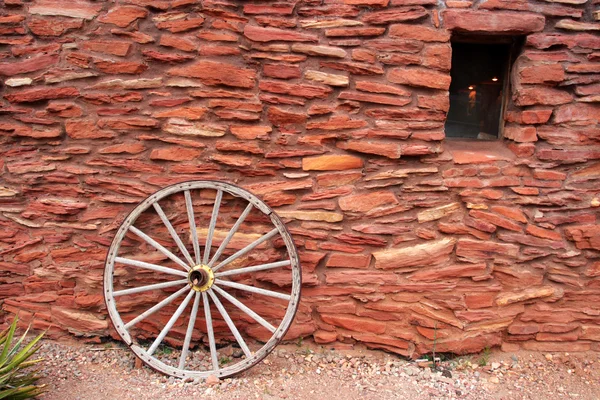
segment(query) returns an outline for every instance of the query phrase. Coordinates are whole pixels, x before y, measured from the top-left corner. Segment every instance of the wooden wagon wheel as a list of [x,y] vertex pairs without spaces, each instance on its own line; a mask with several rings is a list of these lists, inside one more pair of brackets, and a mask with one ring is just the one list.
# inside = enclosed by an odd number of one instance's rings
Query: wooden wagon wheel
[[[227,377],[241,372],[260,362],[281,340],[291,325],[299,303],[301,283],[301,274],[297,251],[290,235],[280,218],[263,202],[251,193],[228,183],[213,181],[192,181],[172,185],[149,196],[133,210],[120,226],[109,249],[104,272],[104,295],[110,318],[118,334],[141,360],[154,369],[175,377],[194,378],[210,376]],[[164,349],[164,342],[180,344],[181,350]],[[224,355],[220,346],[228,343],[240,348],[224,347],[230,354]]]

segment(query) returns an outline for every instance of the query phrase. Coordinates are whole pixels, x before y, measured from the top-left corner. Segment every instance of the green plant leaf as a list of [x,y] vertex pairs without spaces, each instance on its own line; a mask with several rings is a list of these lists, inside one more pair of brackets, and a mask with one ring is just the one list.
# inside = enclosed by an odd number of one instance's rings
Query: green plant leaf
[[39,358],[39,359],[32,360],[28,360],[22,363],[21,366],[22,368],[26,368],[34,365],[44,360],[43,358]]
[[9,353],[9,349],[12,342],[15,331],[17,326],[18,318],[19,317],[15,316],[5,337],[4,347],[2,351],[2,353],[0,353],[0,364],[4,364],[6,359],[7,359]]
[[42,387],[30,385],[29,386],[19,387],[14,388],[3,391],[0,391],[0,399],[10,398],[10,400],[25,399],[34,397],[41,393]]
[[0,373],[3,373],[5,369],[11,369],[20,364],[26,360],[34,354],[40,347],[34,348],[34,347],[39,340],[43,337],[44,333],[41,333],[29,343],[17,354],[13,358],[10,363],[6,365],[0,369]]
[[0,400],[5,399],[15,400],[28,399],[35,397],[42,393],[44,386],[36,385],[40,377],[35,370],[26,370],[38,363],[41,359],[28,359],[38,351],[41,346],[37,343],[44,336],[45,332],[42,333],[25,345],[24,344],[27,339],[28,328],[24,334],[13,344],[18,318],[15,316],[9,328],[0,333],[0,345],[3,349],[0,353]]

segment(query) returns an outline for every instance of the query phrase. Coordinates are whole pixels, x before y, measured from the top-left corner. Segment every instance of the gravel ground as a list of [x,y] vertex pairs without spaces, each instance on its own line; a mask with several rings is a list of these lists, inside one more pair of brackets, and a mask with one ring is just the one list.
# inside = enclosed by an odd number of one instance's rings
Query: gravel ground
[[306,342],[301,345],[281,345],[269,356],[258,365],[238,376],[220,381],[214,380],[186,382],[165,376],[144,367],[136,366],[135,357],[124,345],[114,342],[97,345],[87,345],[76,342],[62,343],[46,340],[40,353],[45,359],[39,368],[49,391],[41,397],[46,400],[105,399],[196,399],[200,396],[213,399],[314,399],[329,398],[352,399],[533,399],[566,398],[595,400],[600,398],[600,353],[558,353],[548,354],[525,352],[513,353],[490,352],[440,361],[436,371],[431,370],[426,362],[415,362],[377,351],[365,350],[331,350]]

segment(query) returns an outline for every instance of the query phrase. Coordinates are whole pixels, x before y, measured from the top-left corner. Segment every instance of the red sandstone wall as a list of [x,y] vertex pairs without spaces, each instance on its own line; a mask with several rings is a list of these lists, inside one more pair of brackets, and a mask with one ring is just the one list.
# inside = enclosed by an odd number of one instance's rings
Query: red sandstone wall
[[[0,255],[0,293],[5,311],[20,312],[25,319],[36,313],[36,327],[58,324],[50,332],[105,336],[109,330],[100,290],[105,251],[122,217],[145,196],[174,181],[225,177],[257,193],[289,222],[303,260],[305,288],[294,336],[313,336],[318,343],[357,341],[407,355],[430,352],[437,327],[436,351],[467,352],[498,345],[510,348],[577,350],[596,349],[600,336],[600,198],[600,43],[597,0],[500,1],[372,0],[317,0],[272,2],[171,0],[129,0],[113,1],[5,0],[0,12]],[[447,110],[452,31],[528,35],[513,72],[513,95],[506,116],[505,140],[483,144],[445,143],[443,125]]]

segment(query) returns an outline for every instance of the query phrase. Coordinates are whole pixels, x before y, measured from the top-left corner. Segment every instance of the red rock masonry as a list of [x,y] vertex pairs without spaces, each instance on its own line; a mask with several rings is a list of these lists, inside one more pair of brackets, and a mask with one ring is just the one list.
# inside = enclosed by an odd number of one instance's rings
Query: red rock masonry
[[[599,7],[597,1],[447,1],[443,11],[435,0],[298,0],[278,2],[159,0],[86,1],[10,0],[0,12],[0,115],[0,295],[3,309],[28,321],[35,312],[35,328],[52,326],[50,334],[107,335],[110,329],[102,299],[101,278],[105,253],[120,220],[145,196],[177,180],[226,178],[254,190],[285,216],[298,245],[304,267],[303,303],[289,338],[313,335],[317,343],[361,343],[411,357],[432,351],[434,333],[438,352],[468,353],[492,346],[541,350],[598,350],[600,339],[600,105],[600,22],[587,19]],[[483,144],[444,142],[451,60],[451,33],[526,36],[526,44],[514,65],[504,140]]]

